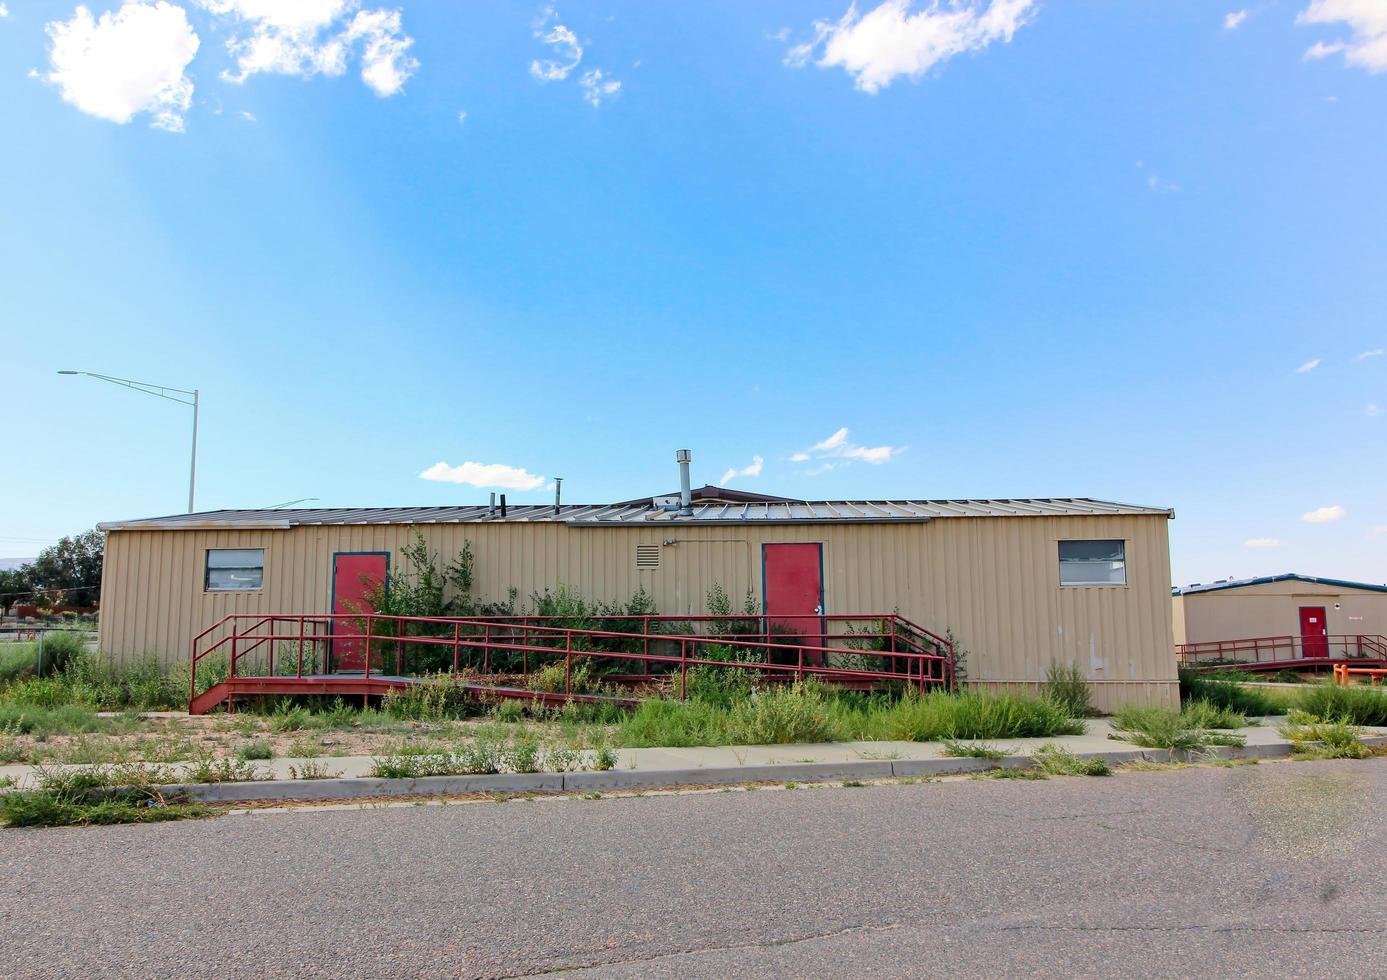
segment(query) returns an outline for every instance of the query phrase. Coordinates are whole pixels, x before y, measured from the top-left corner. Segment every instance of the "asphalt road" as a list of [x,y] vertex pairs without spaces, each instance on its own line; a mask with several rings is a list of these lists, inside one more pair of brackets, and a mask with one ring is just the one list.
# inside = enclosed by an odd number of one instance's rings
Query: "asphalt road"
[[169,825],[38,831],[0,831],[0,975],[29,977],[508,976],[569,969],[583,976],[1062,976],[1387,977],[1387,759],[1355,763],[1284,763],[1039,782],[981,781],[382,809],[267,813]]

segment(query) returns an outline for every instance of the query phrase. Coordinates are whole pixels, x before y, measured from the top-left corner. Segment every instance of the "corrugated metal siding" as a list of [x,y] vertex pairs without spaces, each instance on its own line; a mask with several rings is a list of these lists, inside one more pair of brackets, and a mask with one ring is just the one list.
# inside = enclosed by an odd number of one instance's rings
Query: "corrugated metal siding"
[[[832,613],[899,613],[938,633],[951,630],[968,653],[969,678],[995,686],[1035,685],[1052,661],[1081,662],[1099,689],[1100,706],[1111,707],[1125,699],[1172,703],[1174,688],[1167,519],[1163,516],[938,519],[930,523],[732,527],[570,527],[557,523],[424,525],[419,528],[445,563],[469,540],[476,558],[476,595],[504,602],[508,586],[517,588],[523,605],[531,592],[568,584],[592,599],[625,600],[643,585],[665,614],[702,613],[705,592],[716,580],[738,601],[750,587],[760,605],[762,543],[823,542],[826,609]],[[414,531],[403,525],[346,525],[234,531],[116,531],[108,536],[101,630],[102,649],[122,660],[156,652],[166,663],[187,658],[191,636],[230,612],[326,612],[333,552],[389,550],[394,564]],[[1128,545],[1126,587],[1060,587],[1056,541],[1067,538],[1124,538]],[[203,593],[204,551],[224,547],[265,547],[265,589],[255,593]],[[659,568],[636,568],[635,546],[665,542]]]
[[1286,580],[1235,588],[1185,594],[1176,599],[1184,607],[1185,642],[1191,643],[1273,636],[1300,635],[1299,607],[1304,606],[1325,607],[1328,631],[1332,635],[1355,634],[1387,635],[1387,593],[1315,582]]

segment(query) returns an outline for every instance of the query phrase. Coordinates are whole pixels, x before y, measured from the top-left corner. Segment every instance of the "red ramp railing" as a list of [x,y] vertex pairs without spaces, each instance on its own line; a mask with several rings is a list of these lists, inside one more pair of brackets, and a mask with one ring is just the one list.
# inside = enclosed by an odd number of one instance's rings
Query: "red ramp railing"
[[[628,683],[651,682],[670,683],[684,696],[691,667],[724,667],[774,679],[817,677],[829,683],[867,687],[893,682],[924,688],[953,684],[954,654],[951,642],[897,615],[819,615],[778,618],[777,628],[767,629],[763,618],[751,616],[604,616],[583,627],[559,617],[517,616],[479,617],[407,617],[366,614],[232,614],[198,634],[192,645],[190,699],[197,697],[199,670],[206,676],[209,656],[224,655],[227,677],[323,678],[330,677],[417,679],[439,675],[513,678],[562,661],[565,667],[564,694],[572,693],[574,665],[586,662],[601,664],[607,677]],[[785,630],[778,622],[803,619],[804,631]]]

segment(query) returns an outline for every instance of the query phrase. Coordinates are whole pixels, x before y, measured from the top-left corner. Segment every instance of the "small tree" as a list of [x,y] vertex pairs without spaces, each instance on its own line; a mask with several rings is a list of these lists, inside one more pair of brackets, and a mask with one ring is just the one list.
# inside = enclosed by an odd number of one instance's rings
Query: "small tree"
[[104,550],[104,534],[94,529],[69,537],[64,537],[56,544],[43,550],[32,564],[26,566],[31,589],[40,594],[45,601],[55,604],[94,606],[99,600]]
[[16,603],[28,598],[31,591],[30,579],[28,570],[30,566],[26,565],[15,569],[0,570],[0,614],[8,616],[11,610]]

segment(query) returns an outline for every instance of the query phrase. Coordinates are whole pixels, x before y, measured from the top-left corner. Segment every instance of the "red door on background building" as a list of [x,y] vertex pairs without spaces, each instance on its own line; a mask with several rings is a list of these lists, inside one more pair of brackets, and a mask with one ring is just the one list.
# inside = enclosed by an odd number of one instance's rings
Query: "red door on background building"
[[1299,611],[1303,656],[1307,658],[1328,658],[1329,650],[1325,607],[1300,607]]
[[[337,553],[333,555],[332,593],[332,613],[350,616],[374,611],[372,596],[388,580],[389,554],[385,552]],[[361,671],[365,669],[367,642],[363,637],[365,625],[353,619],[333,619],[331,632],[330,669],[338,671]]]
[[[763,600],[768,632],[802,634],[810,645],[822,646],[824,629],[821,617],[824,613],[822,547],[820,543],[763,544]],[[819,654],[805,656],[805,663],[819,664],[823,660]]]

